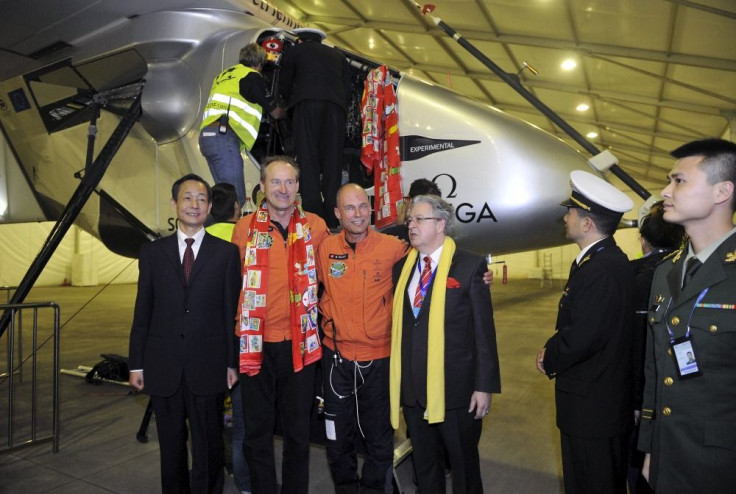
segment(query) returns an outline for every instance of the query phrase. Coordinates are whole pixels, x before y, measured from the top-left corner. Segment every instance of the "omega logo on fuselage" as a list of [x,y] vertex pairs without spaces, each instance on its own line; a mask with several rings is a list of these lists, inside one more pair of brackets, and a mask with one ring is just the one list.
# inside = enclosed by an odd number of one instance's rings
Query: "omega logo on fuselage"
[[[480,208],[471,203],[464,202],[456,206],[455,211],[456,218],[459,222],[464,223],[480,222],[483,220],[491,220],[494,222],[499,222],[486,201]],[[457,198],[456,190],[457,186],[457,182],[453,175],[443,173],[435,176],[432,181],[438,185],[442,191],[448,190],[444,188],[449,178],[449,192],[443,196],[449,199]]]

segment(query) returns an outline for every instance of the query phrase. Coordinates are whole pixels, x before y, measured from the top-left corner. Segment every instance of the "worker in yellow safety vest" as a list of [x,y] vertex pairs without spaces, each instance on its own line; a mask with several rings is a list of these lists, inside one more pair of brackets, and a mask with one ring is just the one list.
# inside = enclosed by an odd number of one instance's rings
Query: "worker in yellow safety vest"
[[199,140],[200,151],[206,159],[215,182],[231,183],[236,188],[239,204],[245,205],[246,197],[244,180],[242,150],[251,150],[257,138],[264,109],[276,120],[284,113],[273,102],[267,83],[260,73],[262,69],[266,55],[264,48],[254,42],[242,48],[239,55],[239,63],[220,73],[214,80],[207,103],[204,109]]

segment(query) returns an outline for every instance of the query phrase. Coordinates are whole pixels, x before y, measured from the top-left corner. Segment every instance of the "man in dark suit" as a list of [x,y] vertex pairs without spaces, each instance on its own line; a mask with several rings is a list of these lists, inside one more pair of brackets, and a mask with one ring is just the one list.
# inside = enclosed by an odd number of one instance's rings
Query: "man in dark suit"
[[[129,347],[130,385],[139,391],[145,389],[150,395],[155,415],[160,445],[162,491],[166,493],[213,493],[222,491],[224,458],[223,445],[223,403],[225,390],[237,382],[236,357],[237,344],[234,329],[234,321],[240,285],[240,265],[237,246],[205,233],[204,224],[211,207],[210,186],[200,176],[189,174],[176,181],[172,188],[172,204],[177,216],[177,233],[143,246],[140,253],[138,290]],[[187,421],[192,438],[192,463],[191,480],[188,466]]]
[[560,430],[565,494],[626,493],[626,447],[628,435],[634,422],[632,403],[633,273],[627,257],[616,244],[613,235],[624,212],[633,208],[633,202],[623,193],[602,179],[584,171],[573,171],[571,175],[572,193],[570,199],[561,204],[569,209],[564,218],[567,238],[579,245],[581,251],[573,265],[559,307],[555,333],[538,354],[536,364],[539,371],[555,380],[557,425]]
[[669,184],[661,193],[664,200],[664,220],[683,226],[691,241],[671,260],[664,260],[655,273],[649,303],[644,395],[638,448],[646,453],[642,472],[657,493],[700,492],[714,494],[733,493],[736,485],[736,343],[736,229],[733,224],[736,178],[736,144],[720,139],[706,139],[687,143],[671,153],[677,160],[669,176]]
[[490,292],[483,280],[487,265],[482,257],[456,248],[448,232],[454,217],[452,206],[437,196],[416,196],[406,217],[412,249],[394,268],[396,290],[394,295],[390,379],[391,421],[394,428],[398,427],[401,404],[412,444],[412,451],[419,491],[425,493],[445,491],[445,449],[452,467],[452,488],[455,493],[482,493],[478,448],[483,418],[491,407],[491,393],[500,393],[500,376]]
[[323,32],[312,28],[296,29],[300,42],[284,52],[279,81],[280,96],[292,109],[292,123],[295,155],[300,169],[300,190],[305,210],[321,216],[331,228],[339,224],[333,213],[336,203],[336,193],[341,184],[345,141],[347,107],[349,100],[350,76],[349,66],[345,56],[336,49],[321,43],[325,36]]

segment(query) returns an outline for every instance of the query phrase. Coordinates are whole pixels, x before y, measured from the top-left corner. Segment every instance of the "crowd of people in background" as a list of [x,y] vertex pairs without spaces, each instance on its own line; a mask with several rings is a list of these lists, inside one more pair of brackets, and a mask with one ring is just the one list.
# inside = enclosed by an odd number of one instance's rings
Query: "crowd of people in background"
[[[173,184],[171,204],[177,214],[177,234],[145,245],[140,252],[138,292],[130,341],[130,385],[149,394],[157,417],[163,492],[221,492],[224,480],[223,402],[229,388],[233,411],[233,471],[239,491],[261,493],[307,493],[310,471],[310,418],[315,408],[316,383],[324,400],[326,453],[337,493],[392,492],[393,433],[402,413],[413,447],[413,461],[419,493],[445,492],[445,472],[450,470],[453,493],[483,492],[478,447],[483,421],[501,384],[486,260],[456,246],[451,234],[455,211],[431,180],[412,183],[399,224],[381,233],[372,228],[370,199],[361,185],[340,183],[349,76],[344,56],[321,43],[322,33],[306,29],[282,61],[280,95],[291,110],[296,156],[271,156],[261,163],[260,187],[264,197],[251,214],[240,217],[246,199],[241,152],[253,147],[264,112],[277,119],[285,116],[260,75],[266,53],[257,44],[243,47],[239,63],[217,76],[204,112],[199,144],[217,184],[213,188],[198,175],[186,175]],[[736,483],[736,400],[733,393],[736,376],[736,230],[732,224],[736,201],[736,144],[718,138],[686,143],[672,153],[676,160],[659,200],[638,221],[643,257],[630,262],[612,237],[623,215],[634,207],[631,199],[595,174],[572,172],[570,198],[562,203],[566,238],[580,247],[561,298],[554,331],[536,356],[536,369],[554,381],[565,493],[656,492],[732,492]],[[283,439],[281,482],[278,486],[273,436],[278,421]],[[362,469],[359,473],[355,444],[360,438],[366,446]],[[191,438],[191,470],[187,446]]]

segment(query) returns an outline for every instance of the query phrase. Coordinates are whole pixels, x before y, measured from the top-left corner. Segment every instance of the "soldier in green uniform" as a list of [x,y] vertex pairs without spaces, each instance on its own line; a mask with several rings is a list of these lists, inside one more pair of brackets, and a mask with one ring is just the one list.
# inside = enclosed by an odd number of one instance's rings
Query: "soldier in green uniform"
[[733,224],[736,176],[736,144],[720,139],[706,139],[689,143],[671,152],[677,160],[669,176],[669,184],[662,192],[666,221],[682,225],[691,240],[676,256],[660,265],[655,274],[649,302],[645,373],[646,379],[639,442],[639,448],[646,453],[642,472],[657,493],[733,493],[736,489],[736,347],[736,229]]

